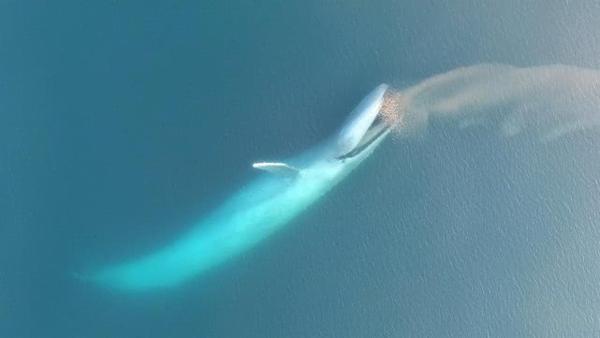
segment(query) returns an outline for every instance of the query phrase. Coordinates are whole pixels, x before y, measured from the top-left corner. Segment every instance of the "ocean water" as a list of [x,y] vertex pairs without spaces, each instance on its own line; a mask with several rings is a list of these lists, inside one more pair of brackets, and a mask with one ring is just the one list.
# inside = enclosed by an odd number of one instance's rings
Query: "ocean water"
[[[461,1],[444,3],[435,1],[265,2],[147,2],[143,4],[114,1],[87,3],[68,1],[49,3],[6,1],[0,5],[0,337],[215,337],[598,336],[600,332],[600,136],[595,126],[598,87],[576,87],[545,72],[527,75],[536,83],[505,96],[489,110],[488,96],[451,96],[461,92],[451,86],[422,96],[430,118],[418,133],[390,137],[361,167],[319,202],[260,245],[176,288],[133,294],[113,292],[73,278],[74,272],[145,253],[169,243],[256,174],[249,165],[257,160],[287,158],[332,135],[357,102],[376,85],[385,81],[402,89],[459,67],[488,63],[516,65],[522,69],[558,64],[579,66],[578,80],[600,68],[600,38],[596,33],[600,6],[592,1]],[[501,124],[518,102],[535,116],[523,128]],[[508,93],[514,82],[484,77],[485,93]],[[486,123],[459,117],[459,124],[444,113],[457,106],[456,116],[485,116]],[[548,124],[566,132],[540,134]]]

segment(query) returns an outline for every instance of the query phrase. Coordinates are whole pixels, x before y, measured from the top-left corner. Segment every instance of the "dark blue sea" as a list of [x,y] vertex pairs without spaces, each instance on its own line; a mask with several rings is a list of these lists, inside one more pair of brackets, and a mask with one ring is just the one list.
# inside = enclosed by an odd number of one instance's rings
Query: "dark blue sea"
[[174,240],[256,174],[250,165],[257,160],[289,158],[335,133],[357,102],[382,81],[401,87],[456,68],[481,63],[502,63],[522,67],[562,64],[600,70],[599,4],[594,1],[478,1],[147,1],[4,1],[0,2],[0,337],[452,337],[600,336],[600,135],[595,128],[574,132],[551,142],[540,142],[532,137],[502,137],[491,127],[455,128],[434,120],[419,137],[391,137],[345,181],[278,232],[254,248],[180,286],[157,291],[136,293],[113,292],[73,277],[78,271],[149,252]]

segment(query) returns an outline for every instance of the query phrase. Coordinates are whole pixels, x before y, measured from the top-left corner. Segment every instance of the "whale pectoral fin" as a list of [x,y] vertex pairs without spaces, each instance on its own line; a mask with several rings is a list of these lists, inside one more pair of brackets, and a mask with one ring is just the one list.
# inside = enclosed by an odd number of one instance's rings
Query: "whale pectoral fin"
[[268,172],[289,177],[296,177],[299,173],[299,169],[285,163],[281,162],[257,162],[252,164],[252,167],[260,170],[264,170]]

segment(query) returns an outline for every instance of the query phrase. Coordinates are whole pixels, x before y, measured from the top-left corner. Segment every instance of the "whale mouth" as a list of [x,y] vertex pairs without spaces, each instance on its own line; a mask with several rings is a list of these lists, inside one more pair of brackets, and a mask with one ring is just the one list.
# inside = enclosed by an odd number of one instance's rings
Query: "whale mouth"
[[360,140],[353,149],[346,153],[335,158],[339,160],[343,160],[354,157],[358,155],[366,149],[374,142],[383,137],[386,133],[392,127],[384,120],[381,115],[378,115],[373,121],[367,130],[363,135]]

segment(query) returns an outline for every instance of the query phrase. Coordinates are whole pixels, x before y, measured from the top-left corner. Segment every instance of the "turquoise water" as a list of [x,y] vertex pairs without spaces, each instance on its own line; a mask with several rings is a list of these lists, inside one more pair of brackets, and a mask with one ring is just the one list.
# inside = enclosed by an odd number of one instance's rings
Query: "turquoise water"
[[[4,189],[0,189],[0,337],[134,337],[503,336],[596,336],[599,331],[599,171],[598,133],[593,128],[574,132],[547,143],[529,132],[505,138],[494,122],[462,129],[442,119],[431,120],[426,131],[414,137],[390,139],[348,179],[323,200],[258,247],[176,289],[136,295],[116,294],[73,279],[72,271],[134,256],[169,243],[246,181],[257,176],[249,165],[257,160],[284,159],[319,142],[335,131],[360,98],[381,81],[403,86],[455,68],[488,62],[528,66],[564,64],[599,70],[597,24],[600,8],[594,2],[522,1],[401,2],[298,3],[194,2],[128,4],[116,1],[93,4],[74,2],[47,3],[5,2],[0,5],[0,175]],[[550,108],[536,122],[554,118],[557,113]]]

